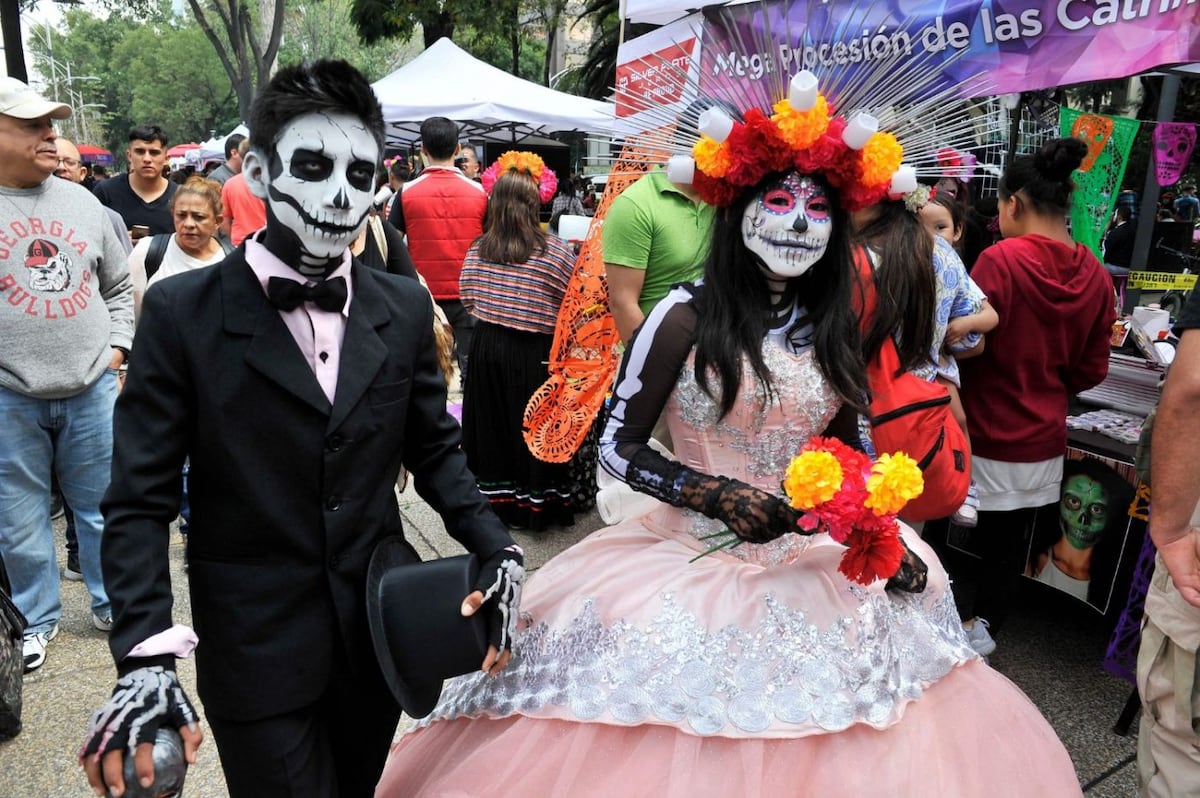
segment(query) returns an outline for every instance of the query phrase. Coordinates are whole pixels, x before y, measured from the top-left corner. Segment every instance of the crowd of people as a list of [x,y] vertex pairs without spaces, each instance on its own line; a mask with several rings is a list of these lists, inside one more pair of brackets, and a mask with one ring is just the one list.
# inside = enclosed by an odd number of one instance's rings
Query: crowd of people
[[[1011,161],[999,181],[995,242],[961,175],[893,191],[820,108],[731,109],[762,120],[734,178],[705,138],[693,146],[694,179],[652,168],[611,202],[599,233],[612,322],[621,343],[620,370],[592,437],[567,463],[545,463],[524,440],[524,407],[543,381],[577,250],[554,233],[562,216],[591,216],[597,201],[585,181],[555,174],[536,153],[509,150],[486,166],[450,118],[422,122],[419,158],[384,159],[384,119],[370,84],[344,61],[281,68],[255,100],[246,135],[229,136],[222,165],[204,174],[167,175],[168,133],[152,123],[129,130],[128,172],[96,182],[54,125],[72,112],[12,78],[0,78],[0,333],[8,345],[0,360],[0,556],[24,620],[24,669],[44,665],[62,613],[50,498],[60,491],[69,527],[65,576],[87,583],[93,627],[109,635],[117,687],[92,718],[79,758],[91,787],[118,797],[127,789],[126,759],[143,789],[159,778],[149,753],[161,728],[177,730],[190,763],[205,735],[175,666],[195,653],[198,695],[232,796],[578,795],[779,794],[805,793],[982,795],[1081,795],[1076,773],[1057,735],[1021,690],[988,666],[1022,574],[1087,592],[1088,552],[1107,522],[1109,488],[1065,467],[1067,401],[1105,378],[1115,312],[1113,285],[1100,260],[1069,234],[1069,206],[1086,144],[1064,137]],[[1176,707],[1196,706],[1197,687],[1176,667],[1200,625],[1200,534],[1191,515],[1200,487],[1172,458],[1197,437],[1186,413],[1200,405],[1198,339],[1184,333],[1159,422],[1174,440],[1154,453],[1166,510],[1150,524],[1161,554],[1151,598],[1139,777],[1146,795],[1190,795],[1200,757],[1177,743],[1191,728]],[[376,552],[390,541],[409,551],[394,492],[410,478],[475,563],[451,607],[483,628],[476,671],[449,680],[428,717],[392,747],[404,700],[380,665],[377,608],[368,600]],[[910,374],[927,385],[966,444],[952,518],[985,545],[978,562],[941,561],[946,541],[923,536],[905,506],[920,493],[917,462],[875,446],[879,387]],[[510,532],[550,533],[594,506],[597,469],[658,503],[587,536],[525,580],[523,552]],[[192,627],[172,620],[168,544],[176,520],[186,537]],[[1033,516],[1046,507],[1063,518],[1062,539],[1035,541]],[[1178,320],[1180,332],[1200,324],[1195,299]],[[461,423],[447,399],[456,374],[462,391]],[[801,460],[823,470],[792,476]],[[927,765],[911,790],[914,758]],[[929,475],[924,490],[949,490]]]

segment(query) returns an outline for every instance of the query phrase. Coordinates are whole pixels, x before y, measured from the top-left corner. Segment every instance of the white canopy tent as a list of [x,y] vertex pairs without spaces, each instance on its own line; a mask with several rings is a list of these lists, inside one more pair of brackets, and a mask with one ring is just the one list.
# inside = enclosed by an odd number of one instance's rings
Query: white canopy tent
[[430,116],[443,116],[463,124],[462,139],[517,142],[529,136],[568,131],[607,132],[612,129],[613,105],[558,91],[524,80],[472,57],[448,39],[442,38],[410,62],[372,85],[382,105],[390,144],[410,144],[418,140],[420,123]]

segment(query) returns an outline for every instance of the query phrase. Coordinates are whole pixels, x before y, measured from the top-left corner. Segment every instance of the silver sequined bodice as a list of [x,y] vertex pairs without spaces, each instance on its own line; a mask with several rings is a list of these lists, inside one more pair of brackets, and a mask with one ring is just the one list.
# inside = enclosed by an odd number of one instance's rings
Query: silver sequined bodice
[[[717,402],[702,391],[694,379],[694,364],[689,358],[664,412],[671,433],[675,456],[690,467],[702,473],[735,478],[777,495],[787,466],[811,436],[822,434],[842,405],[821,373],[811,349],[795,355],[770,344],[764,348],[764,359],[773,376],[773,397],[766,403],[748,362],[744,368],[743,387],[730,413],[720,420]],[[728,553],[747,561],[770,565],[793,560],[806,545],[806,538],[789,534],[767,545],[734,547]],[[654,514],[655,522],[702,539],[723,531],[724,524],[693,511],[664,506]]]

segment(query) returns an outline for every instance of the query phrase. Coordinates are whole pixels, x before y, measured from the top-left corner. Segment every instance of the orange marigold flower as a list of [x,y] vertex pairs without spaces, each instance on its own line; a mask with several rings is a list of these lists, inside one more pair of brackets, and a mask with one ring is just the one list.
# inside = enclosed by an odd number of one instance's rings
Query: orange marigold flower
[[886,132],[876,132],[867,142],[862,151],[862,179],[865,184],[873,186],[889,183],[893,175],[902,163],[903,149],[893,134]]
[[894,454],[882,454],[874,464],[867,482],[868,497],[864,505],[880,516],[898,513],[910,500],[920,495],[923,490],[923,480],[921,472],[915,460],[901,452]]
[[792,107],[786,97],[773,105],[774,113],[771,118],[779,130],[781,136],[792,149],[802,149],[812,146],[826,131],[829,125],[830,117],[827,100],[819,94],[816,104],[809,111],[799,111]]
[[832,499],[841,487],[843,479],[842,467],[835,455],[827,451],[803,451],[792,460],[787,469],[783,484],[784,490],[791,501],[791,506],[797,509],[810,510]]
[[540,177],[544,168],[544,161],[536,154],[525,151],[506,151],[497,160],[498,171],[502,174],[509,171],[521,172],[530,175],[536,182]]
[[724,177],[732,164],[732,157],[727,147],[707,136],[702,136],[693,147],[693,156],[697,168],[709,177],[718,179]]

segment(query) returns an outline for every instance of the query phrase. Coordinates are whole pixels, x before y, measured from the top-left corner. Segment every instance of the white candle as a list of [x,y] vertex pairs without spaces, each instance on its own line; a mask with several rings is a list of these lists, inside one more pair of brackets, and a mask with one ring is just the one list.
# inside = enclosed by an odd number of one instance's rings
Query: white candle
[[789,103],[794,110],[803,111],[810,110],[816,103],[818,98],[817,79],[813,72],[806,70],[802,70],[792,77],[789,88]]
[[670,157],[666,165],[666,174],[669,181],[678,185],[689,185],[693,183],[695,168],[695,162],[690,156],[682,155],[675,155]]
[[725,112],[716,107],[710,107],[702,112],[698,119],[698,129],[700,133],[720,143],[726,139],[732,130],[734,122]]
[[901,195],[906,194],[916,189],[918,184],[915,167],[908,165],[901,165],[892,176],[889,190],[892,195]]
[[878,119],[864,112],[858,112],[849,122],[844,129],[842,138],[845,144],[853,150],[861,150],[866,144],[870,137],[878,131]]

